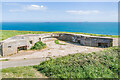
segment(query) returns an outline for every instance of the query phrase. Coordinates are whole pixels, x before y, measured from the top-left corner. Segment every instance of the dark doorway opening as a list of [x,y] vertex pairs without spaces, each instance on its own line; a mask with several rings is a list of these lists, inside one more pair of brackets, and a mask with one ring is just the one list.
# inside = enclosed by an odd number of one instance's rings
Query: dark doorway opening
[[31,45],[32,43],[32,41],[28,41],[30,42]]
[[3,50],[1,49],[3,49],[1,44],[0,46],[0,55],[3,56]]
[[98,43],[98,47],[104,48],[108,47],[108,43]]
[[27,46],[21,46],[17,48],[19,50],[17,51],[23,50],[27,50]]
[[78,43],[81,44],[81,42],[82,41],[78,40]]
[[41,41],[41,38],[39,38],[39,41]]

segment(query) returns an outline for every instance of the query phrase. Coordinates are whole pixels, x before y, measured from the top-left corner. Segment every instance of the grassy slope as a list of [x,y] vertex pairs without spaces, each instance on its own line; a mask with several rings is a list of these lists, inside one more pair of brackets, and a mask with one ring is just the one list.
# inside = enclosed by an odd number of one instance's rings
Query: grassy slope
[[[39,72],[44,74],[45,75],[49,77],[56,78],[118,78],[118,50],[120,53],[120,47],[112,47],[114,48],[110,48],[102,52],[99,52],[95,53],[95,52],[87,54],[82,54],[78,53],[73,55],[69,55],[64,57],[53,59],[43,62],[39,65],[22,67],[10,68],[2,69],[2,73],[3,77],[39,77],[39,75],[37,76],[34,74],[33,73]],[[33,69],[37,69],[39,71],[32,71]]]
[[[47,32],[35,31],[19,31],[11,30],[13,31],[9,30],[10,31],[4,30],[0,30],[0,35],[2,35],[2,39],[0,40],[3,40],[16,35],[29,34],[38,34],[47,33],[51,33],[51,32]],[[112,37],[117,38],[119,36],[113,35],[103,35],[95,34],[83,33],[73,32],[79,34],[83,34],[95,36],[101,36]],[[69,32],[53,32],[54,33],[71,33]],[[2,33],[1,34],[1,32],[2,32]]]
[[1,35],[2,33],[2,40],[4,40],[8,38],[16,35],[29,34],[37,34],[48,33],[46,32],[34,31],[15,31],[11,30],[13,31],[8,31],[2,30],[1,33],[2,31]]

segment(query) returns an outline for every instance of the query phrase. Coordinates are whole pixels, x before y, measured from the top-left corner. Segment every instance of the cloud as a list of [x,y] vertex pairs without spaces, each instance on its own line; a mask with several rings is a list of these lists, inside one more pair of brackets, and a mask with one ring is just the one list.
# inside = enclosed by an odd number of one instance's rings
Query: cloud
[[47,8],[45,6],[41,5],[29,5],[24,8],[26,10],[46,10]]
[[67,13],[74,14],[83,15],[96,14],[100,13],[100,11],[96,10],[89,10],[85,11],[81,10],[70,10],[66,11]]
[[42,5],[27,5],[25,6],[20,9],[12,9],[8,11],[13,12],[24,12],[29,11],[38,10],[43,11],[47,9],[48,8]]

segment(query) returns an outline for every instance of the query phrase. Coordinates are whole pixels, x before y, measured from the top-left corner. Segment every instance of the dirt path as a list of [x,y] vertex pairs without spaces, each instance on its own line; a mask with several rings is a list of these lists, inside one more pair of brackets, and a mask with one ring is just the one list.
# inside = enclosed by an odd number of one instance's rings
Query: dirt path
[[30,59],[18,60],[14,61],[16,60],[12,61],[14,60],[6,61],[2,61],[2,67],[1,68],[15,67],[21,66],[25,66],[36,65],[41,64],[39,63],[46,60],[47,59],[39,58],[37,59]]

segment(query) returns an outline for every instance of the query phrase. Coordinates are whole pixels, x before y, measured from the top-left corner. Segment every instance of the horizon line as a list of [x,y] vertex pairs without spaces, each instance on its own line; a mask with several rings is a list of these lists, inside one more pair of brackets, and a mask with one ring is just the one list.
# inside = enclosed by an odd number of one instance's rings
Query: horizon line
[[[5,22],[90,22],[90,21],[2,21]],[[105,22],[120,22],[118,21],[103,21]],[[94,21],[91,21],[91,23],[92,22]],[[102,22],[102,21],[98,21],[101,22]]]

